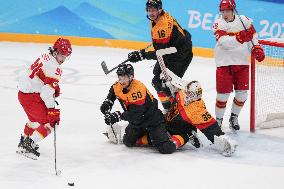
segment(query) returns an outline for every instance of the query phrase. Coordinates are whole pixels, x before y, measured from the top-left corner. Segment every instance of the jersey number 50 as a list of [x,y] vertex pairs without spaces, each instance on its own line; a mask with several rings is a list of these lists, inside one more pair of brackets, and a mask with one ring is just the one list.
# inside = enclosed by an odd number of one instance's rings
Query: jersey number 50
[[133,99],[133,100],[137,100],[138,98],[142,98],[142,93],[140,92],[136,92],[138,93],[132,93],[131,95]]

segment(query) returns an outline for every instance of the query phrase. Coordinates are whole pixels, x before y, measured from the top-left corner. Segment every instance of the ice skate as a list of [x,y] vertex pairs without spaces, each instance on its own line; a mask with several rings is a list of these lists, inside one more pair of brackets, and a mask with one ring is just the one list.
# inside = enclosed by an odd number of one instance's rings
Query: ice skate
[[37,159],[40,155],[40,153],[35,149],[39,147],[36,147],[36,145],[33,140],[29,137],[23,138],[25,137],[21,136],[21,140],[19,144],[20,147],[17,147],[21,149],[22,150],[18,150],[17,153],[34,160],[38,160]]
[[231,113],[231,116],[229,120],[229,127],[233,132],[237,132],[235,131],[240,130],[240,126],[238,122],[238,115]]

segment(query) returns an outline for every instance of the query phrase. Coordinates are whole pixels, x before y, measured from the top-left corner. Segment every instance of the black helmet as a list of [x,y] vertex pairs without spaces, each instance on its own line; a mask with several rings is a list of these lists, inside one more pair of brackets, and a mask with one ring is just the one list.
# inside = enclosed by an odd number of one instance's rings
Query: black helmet
[[116,72],[118,76],[129,75],[133,75],[134,77],[134,69],[132,65],[130,64],[122,64],[121,66],[120,64]]
[[146,11],[148,11],[148,8],[153,7],[151,8],[162,9],[162,1],[160,0],[147,0],[146,5]]

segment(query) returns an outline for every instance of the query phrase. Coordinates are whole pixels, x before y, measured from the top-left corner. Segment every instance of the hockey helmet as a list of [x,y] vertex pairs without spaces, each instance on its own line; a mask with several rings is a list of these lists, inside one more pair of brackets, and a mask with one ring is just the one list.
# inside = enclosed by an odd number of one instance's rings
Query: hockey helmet
[[134,77],[134,69],[132,65],[130,64],[123,64],[119,65],[119,66],[116,72],[118,76],[129,75],[133,75]]
[[234,0],[221,0],[219,7],[220,12],[221,11],[226,10],[234,10],[236,6],[236,4]]
[[187,104],[194,101],[201,99],[202,95],[202,88],[199,82],[197,81],[193,81],[189,82],[186,86],[185,91],[185,103]]
[[152,7],[150,8],[155,8],[159,10],[160,9],[162,9],[162,1],[160,0],[147,0],[146,5],[146,11],[148,11],[148,7],[149,8]]
[[70,41],[67,39],[62,38],[58,38],[54,44],[53,46],[53,50],[58,52],[64,55],[64,56],[68,56],[71,55],[72,51],[72,49]]

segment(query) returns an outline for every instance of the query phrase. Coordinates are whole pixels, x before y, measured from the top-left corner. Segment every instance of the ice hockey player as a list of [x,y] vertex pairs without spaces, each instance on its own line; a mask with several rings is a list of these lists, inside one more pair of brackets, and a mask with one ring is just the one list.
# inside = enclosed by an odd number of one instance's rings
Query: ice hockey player
[[[167,112],[166,116],[167,126],[166,128],[172,138],[172,140],[179,148],[189,141],[193,145],[198,149],[201,145],[200,139],[197,134],[197,129],[201,131],[213,144],[214,148],[216,149],[225,156],[231,156],[235,151],[237,146],[236,142],[232,140],[227,136],[223,132],[216,121],[207,110],[204,102],[202,99],[202,89],[200,83],[197,81],[192,81],[187,84],[185,89],[180,90],[176,95],[176,104]],[[138,140],[139,144],[143,146],[150,144],[148,137],[144,135],[143,137]]]
[[[105,117],[105,124],[112,126],[113,124],[122,120],[128,121],[129,123],[125,130],[125,133],[123,137],[123,142],[127,147],[131,147],[136,146],[137,140],[147,133],[149,136],[153,145],[157,148],[160,153],[165,154],[171,154],[176,150],[176,146],[170,139],[165,128],[166,122],[161,110],[158,109],[158,102],[148,90],[144,84],[134,78],[134,67],[130,64],[123,64],[118,67],[117,71],[118,81],[113,84],[110,89],[106,99],[105,99],[100,108]],[[120,111],[110,112],[112,108],[113,104],[116,99],[118,99],[123,107],[125,111],[121,113]]]
[[231,92],[234,90],[235,94],[231,111],[231,115],[229,119],[229,127],[234,131],[240,130],[240,126],[238,122],[238,116],[247,99],[249,87],[249,66],[250,54],[253,54],[256,58],[256,60],[260,62],[264,60],[265,56],[263,49],[258,43],[256,31],[250,19],[240,14],[241,21],[235,14],[236,5],[234,0],[221,0],[219,7],[222,17],[216,20],[213,26],[214,33],[216,38],[215,53],[215,60],[217,68],[216,71],[216,87],[217,93],[215,110],[216,118],[220,127],[222,124],[223,118],[226,107],[227,101]]
[[55,108],[55,97],[58,97],[60,93],[59,81],[61,77],[62,73],[61,65],[65,60],[69,58],[72,52],[71,44],[68,39],[58,38],[52,47],[49,48],[49,52],[44,54],[37,58],[35,62],[30,65],[19,77],[18,92],[18,98],[29,120],[26,124],[24,129],[24,133],[21,137],[17,152],[33,159],[35,159],[40,156],[37,143],[49,135],[53,129],[60,121],[60,110]]
[[[186,71],[193,57],[192,48],[191,34],[180,26],[178,22],[167,12],[164,11],[162,7],[162,0],[148,0],[146,3],[146,7],[147,17],[150,21],[151,32],[154,51],[145,52],[145,48],[139,51],[134,51],[128,54],[128,59],[134,63],[146,59],[157,59],[155,52],[156,50],[163,49],[169,47],[174,47],[177,49],[177,53],[169,55],[164,56],[164,60],[166,67],[179,77],[182,78]],[[161,69],[158,62],[155,65],[153,72],[154,76],[152,80],[152,84],[155,89],[162,104],[166,112],[170,107],[174,99],[171,94],[169,88],[165,85],[160,77]]]
[[177,104],[167,113],[166,118],[169,125],[168,131],[172,134],[177,134],[188,133],[190,134],[187,130],[191,131],[192,126],[196,127],[199,130],[213,143],[215,148],[219,150],[224,156],[231,156],[235,152],[236,148],[236,142],[232,140],[227,136],[223,133],[217,122],[207,110],[204,102],[202,99],[202,89],[200,83],[197,81],[192,81],[187,84],[185,89],[180,90],[176,95],[176,100]]

